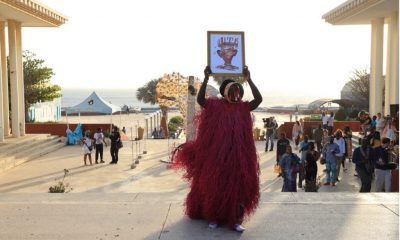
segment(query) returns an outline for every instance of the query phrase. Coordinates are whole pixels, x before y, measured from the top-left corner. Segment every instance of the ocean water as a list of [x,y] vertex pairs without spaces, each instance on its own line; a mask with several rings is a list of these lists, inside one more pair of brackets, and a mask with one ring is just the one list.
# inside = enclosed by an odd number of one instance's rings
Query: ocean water
[[[146,103],[141,102],[136,99],[136,89],[73,89],[63,88],[61,102],[62,100],[62,107],[70,107],[76,105],[80,103],[84,100],[94,91],[101,97],[107,101],[118,106],[128,105],[128,106],[145,108],[150,107],[158,107],[158,105],[144,104]],[[280,96],[275,93],[273,95],[263,94],[263,101],[260,107],[285,106],[290,106],[298,104],[307,104],[317,99],[310,96]]]

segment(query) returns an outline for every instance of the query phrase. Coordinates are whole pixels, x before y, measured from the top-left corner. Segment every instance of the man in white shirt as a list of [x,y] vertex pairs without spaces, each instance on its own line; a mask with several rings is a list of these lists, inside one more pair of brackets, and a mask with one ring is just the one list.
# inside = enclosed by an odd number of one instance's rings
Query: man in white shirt
[[331,112],[329,117],[328,118],[328,124],[327,122],[328,128],[328,134],[331,135],[332,135],[333,131],[334,121],[334,114],[335,113]]
[[382,135],[382,132],[385,126],[385,119],[383,119],[381,113],[377,113],[376,126],[376,131],[380,132]]
[[104,135],[101,128],[98,128],[96,133],[94,135],[96,150],[95,159],[95,163],[97,164],[99,163],[98,160],[99,154],[100,156],[100,163],[103,163],[104,163],[103,158],[103,142],[106,147],[107,147],[107,145],[104,139]]
[[325,114],[327,113],[323,112],[322,115],[322,123],[323,129],[328,129],[328,124],[329,116]]
[[339,183],[338,175],[339,177],[340,170],[340,166],[342,163],[343,167],[343,171],[346,171],[347,169],[346,170],[344,166],[345,146],[345,142],[343,137],[341,136],[343,135],[341,131],[339,130],[335,132],[335,136],[334,143],[336,143],[339,147],[340,152],[336,154],[337,159],[336,170],[336,179]]

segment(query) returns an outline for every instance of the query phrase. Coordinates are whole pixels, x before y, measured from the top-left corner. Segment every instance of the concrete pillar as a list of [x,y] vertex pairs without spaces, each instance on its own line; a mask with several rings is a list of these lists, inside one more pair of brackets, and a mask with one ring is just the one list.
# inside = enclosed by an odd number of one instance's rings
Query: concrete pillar
[[18,74],[18,92],[19,102],[18,100],[19,106],[20,132],[20,136],[24,136],[25,134],[25,108],[24,87],[24,78],[23,69],[22,48],[21,22],[16,22],[16,40],[17,58],[18,70],[17,68]]
[[19,75],[18,66],[17,49],[16,30],[15,21],[12,20],[8,20],[8,27],[9,49],[10,75],[11,101],[11,112],[12,134],[13,137],[20,137],[20,128],[19,126],[21,121],[20,120],[19,108],[20,104],[19,105],[19,100],[18,73]]
[[156,127],[158,131],[157,121],[156,118],[157,118],[156,114],[153,114],[153,123],[155,129]]
[[156,124],[157,128],[160,128],[160,118],[161,120],[160,116],[160,112],[158,112],[160,111],[156,112]]
[[[187,107],[186,132],[186,141],[189,141],[194,140],[195,132],[195,128],[193,122],[194,117],[195,113],[195,108],[196,100],[195,102],[196,95],[191,95],[191,91],[192,90],[188,89],[187,103]],[[189,88],[193,87],[194,89],[194,78],[193,76],[189,76],[188,84]]]
[[385,115],[390,115],[390,104],[399,104],[399,43],[399,32],[398,11],[391,14],[388,20],[388,26],[387,49],[386,74],[385,85]]
[[146,134],[146,138],[149,138],[149,120],[147,117],[145,120],[145,126]]
[[153,125],[153,119],[151,115],[149,118],[150,126],[150,130],[152,134],[154,128]]
[[383,89],[382,85],[383,67],[383,44],[384,22],[384,18],[380,18],[372,21],[371,26],[371,68],[369,90],[370,90],[369,109],[370,114],[375,115],[383,110],[382,105],[382,93]]
[[0,83],[2,86],[2,94],[3,114],[3,121],[0,120],[3,124],[4,137],[5,136],[9,136],[10,132],[9,125],[9,97],[8,76],[7,69],[6,40],[5,27],[5,23],[4,21],[0,21],[0,56],[1,68]]
[[[0,142],[3,142],[4,140],[4,129],[3,108],[3,91],[2,87],[1,78],[0,79]],[[6,62],[2,62],[0,57],[0,78],[2,75],[2,65],[7,64]],[[1,54],[1,47],[0,49],[0,56]]]

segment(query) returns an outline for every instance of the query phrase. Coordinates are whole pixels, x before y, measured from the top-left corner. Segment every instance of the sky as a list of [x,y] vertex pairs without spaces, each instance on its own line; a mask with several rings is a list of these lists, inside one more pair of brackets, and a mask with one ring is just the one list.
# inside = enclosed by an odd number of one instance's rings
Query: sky
[[236,0],[204,0],[200,1],[180,0],[152,0],[140,1],[118,0],[109,1],[101,0],[40,0],[47,6],[66,16],[69,20],[59,28],[24,28],[22,33],[23,49],[36,53],[38,58],[44,59],[47,66],[52,68],[56,74],[51,82],[65,88],[129,88],[136,89],[152,79],[160,78],[165,73],[179,72],[185,76],[191,75],[203,79],[203,70],[207,63],[207,31],[245,31],[245,61],[249,68],[253,80],[263,95],[284,96],[292,95],[336,98],[340,97],[340,91],[355,69],[369,69],[370,61],[370,25],[344,26],[334,26],[324,21],[321,16],[345,1],[343,0],[304,0],[265,1],[255,0],[242,1]]

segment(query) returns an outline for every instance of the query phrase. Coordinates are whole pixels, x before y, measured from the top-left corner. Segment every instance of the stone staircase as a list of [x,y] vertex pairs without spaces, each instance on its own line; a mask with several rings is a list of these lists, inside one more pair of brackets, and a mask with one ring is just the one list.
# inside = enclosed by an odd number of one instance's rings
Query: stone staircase
[[4,142],[0,143],[0,173],[19,165],[25,162],[32,160],[63,147],[67,144],[61,142],[61,138],[58,136],[54,136],[47,134],[29,134],[19,138],[14,138],[8,137]]

